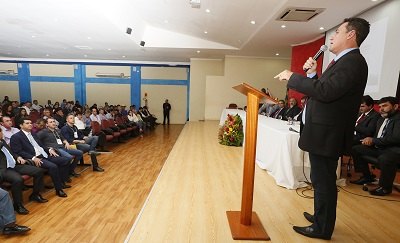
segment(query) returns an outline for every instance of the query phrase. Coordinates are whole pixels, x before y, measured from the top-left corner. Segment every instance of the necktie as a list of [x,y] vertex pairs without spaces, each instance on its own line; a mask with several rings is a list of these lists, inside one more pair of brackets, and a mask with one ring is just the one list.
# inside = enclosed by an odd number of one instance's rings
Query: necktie
[[32,133],[28,133],[28,136],[27,136],[30,142],[34,148],[35,150],[36,155],[40,155],[40,154],[44,156],[42,157],[48,158],[48,154],[45,152],[43,148],[39,146],[31,134]]
[[335,64],[335,60],[333,59],[329,64],[326,69],[328,69]]
[[7,162],[7,168],[14,168],[16,164],[15,160],[8,150],[7,150],[4,145],[1,149],[1,150],[4,154],[6,156]]
[[365,114],[364,112],[357,120],[356,122],[356,126],[362,121],[363,121],[366,115]]
[[383,138],[381,137],[385,136],[386,130],[386,128],[389,122],[389,119],[387,118],[386,117],[380,128],[377,135],[377,138]]

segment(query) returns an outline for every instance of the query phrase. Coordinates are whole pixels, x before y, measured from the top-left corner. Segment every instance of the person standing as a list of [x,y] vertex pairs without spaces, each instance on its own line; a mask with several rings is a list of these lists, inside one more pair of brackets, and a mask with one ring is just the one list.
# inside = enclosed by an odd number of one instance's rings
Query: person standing
[[163,105],[163,118],[164,116],[163,122],[163,124],[164,126],[167,118],[167,123],[169,126],[170,122],[170,115],[171,105],[169,103],[168,99],[166,99],[164,104]]
[[313,224],[306,227],[293,226],[294,231],[310,238],[331,239],[334,229],[336,217],[337,196],[336,179],[336,171],[338,158],[343,154],[349,154],[353,140],[354,128],[361,99],[365,90],[368,74],[368,67],[366,61],[359,51],[359,47],[369,33],[370,25],[366,20],[359,18],[346,18],[330,39],[330,51],[336,56],[319,79],[316,74],[317,62],[310,57],[303,66],[303,70],[307,70],[307,77],[285,70],[276,76],[280,80],[288,80],[287,87],[310,96],[302,115],[304,126],[299,142],[299,147],[303,150],[308,151],[311,165],[311,178],[314,189],[314,215],[304,212],[305,218]]

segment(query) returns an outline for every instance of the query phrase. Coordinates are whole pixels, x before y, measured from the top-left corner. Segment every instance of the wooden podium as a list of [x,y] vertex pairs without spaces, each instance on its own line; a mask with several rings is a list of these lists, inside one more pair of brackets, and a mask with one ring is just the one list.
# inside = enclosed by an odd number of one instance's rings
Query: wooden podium
[[245,136],[244,155],[244,164],[243,179],[242,196],[241,211],[226,211],[233,239],[236,240],[270,240],[270,238],[263,227],[261,222],[256,213],[252,211],[253,200],[255,165],[256,145],[257,140],[258,108],[260,98],[265,98],[268,103],[276,104],[277,102],[268,96],[247,84],[243,83],[233,87],[236,90],[247,96],[246,130]]

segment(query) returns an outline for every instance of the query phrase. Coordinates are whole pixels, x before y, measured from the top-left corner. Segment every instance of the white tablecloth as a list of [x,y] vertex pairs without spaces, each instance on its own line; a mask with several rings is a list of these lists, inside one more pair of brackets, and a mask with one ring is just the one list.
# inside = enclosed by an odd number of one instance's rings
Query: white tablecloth
[[[307,153],[298,148],[299,133],[289,131],[289,126],[298,131],[300,130],[299,125],[288,125],[286,121],[279,120],[259,115],[258,120],[257,146],[256,151],[256,162],[259,167],[268,171],[268,172],[275,180],[277,184],[289,189],[295,189],[307,185],[302,181],[306,181],[304,174],[306,175],[309,181],[310,167],[309,158]],[[234,115],[239,114],[241,117],[245,127],[246,114],[243,110],[229,109],[224,109],[221,115],[220,125],[223,125],[228,113],[229,114]]]

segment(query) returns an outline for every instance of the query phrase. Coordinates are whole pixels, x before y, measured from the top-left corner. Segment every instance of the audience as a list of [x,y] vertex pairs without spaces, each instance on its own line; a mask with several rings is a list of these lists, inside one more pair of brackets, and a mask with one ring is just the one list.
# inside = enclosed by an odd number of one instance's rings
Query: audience
[[271,114],[271,117],[279,119],[284,119],[284,115],[286,111],[285,105],[285,101],[283,100],[279,100],[278,105],[279,107],[275,112]]
[[354,145],[359,144],[361,144],[361,140],[367,137],[373,137],[376,127],[377,122],[380,116],[378,112],[377,112],[373,109],[374,103],[373,99],[368,95],[362,97],[360,108],[360,113],[358,118],[357,118],[355,126],[354,139],[353,138]]
[[10,117],[6,116],[4,116],[0,118],[0,128],[2,129],[5,142],[8,144],[10,144],[10,142],[11,136],[19,132],[19,129],[12,126],[13,124],[13,123]]
[[352,155],[356,169],[362,172],[363,176],[359,179],[351,182],[355,184],[363,185],[374,181],[368,166],[369,161],[364,159],[362,156],[367,155],[377,158],[381,172],[379,183],[379,187],[370,191],[370,195],[381,196],[389,195],[392,191],[392,187],[395,177],[400,155],[400,112],[398,111],[399,101],[394,97],[384,97],[378,101],[381,116],[378,120],[374,137],[367,137],[362,140],[360,145],[355,145],[352,149]]
[[289,106],[285,113],[284,114],[283,119],[285,120],[292,119],[301,112],[301,109],[297,106],[297,102],[295,98],[290,98],[289,101]]

